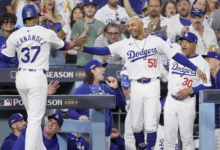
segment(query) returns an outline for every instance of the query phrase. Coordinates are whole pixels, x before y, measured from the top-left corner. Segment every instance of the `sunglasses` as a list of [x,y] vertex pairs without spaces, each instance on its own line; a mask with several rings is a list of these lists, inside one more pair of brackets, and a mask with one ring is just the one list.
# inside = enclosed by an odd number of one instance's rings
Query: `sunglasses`
[[6,25],[9,23],[12,25],[16,24],[11,20],[5,20],[2,22]]

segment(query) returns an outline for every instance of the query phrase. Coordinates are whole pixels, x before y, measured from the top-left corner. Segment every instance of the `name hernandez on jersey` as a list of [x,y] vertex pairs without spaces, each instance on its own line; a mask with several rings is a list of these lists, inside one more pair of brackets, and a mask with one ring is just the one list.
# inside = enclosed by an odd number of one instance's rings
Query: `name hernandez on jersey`
[[172,59],[170,61],[169,73],[168,88],[169,94],[174,95],[175,95],[181,90],[186,88],[195,87],[201,84],[202,84],[207,87],[209,87],[211,86],[210,75],[210,68],[209,64],[199,55],[197,53],[194,57],[188,58],[191,62],[197,66],[200,70],[206,74],[207,79],[207,83],[205,85],[203,82],[199,77],[197,73],[193,70],[184,66],[183,66]]
[[118,55],[124,59],[126,63],[127,72],[128,70],[129,79],[135,80],[143,78],[155,78],[160,77],[161,55],[166,55],[168,59],[171,59],[178,51],[167,43],[158,37],[150,35],[147,35],[147,37],[141,40],[137,40],[131,37],[130,39],[125,39],[123,40],[108,46],[109,49],[113,57],[114,56]]

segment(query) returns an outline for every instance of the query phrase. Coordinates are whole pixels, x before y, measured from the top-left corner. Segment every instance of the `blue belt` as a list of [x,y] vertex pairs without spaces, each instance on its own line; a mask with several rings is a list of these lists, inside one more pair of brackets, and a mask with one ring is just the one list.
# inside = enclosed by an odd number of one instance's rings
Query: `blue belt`
[[[23,71],[36,72],[38,70],[34,69],[25,69],[19,68],[19,71]],[[43,72],[45,75],[47,71],[43,70]]]
[[[176,97],[177,96],[172,95],[171,94],[172,98],[174,98],[176,100],[181,100]],[[190,98],[194,97],[194,95],[190,95]]]
[[[150,78],[148,79],[138,79],[137,82],[140,83],[147,83],[151,82],[152,79]],[[156,78],[159,79],[159,77]]]

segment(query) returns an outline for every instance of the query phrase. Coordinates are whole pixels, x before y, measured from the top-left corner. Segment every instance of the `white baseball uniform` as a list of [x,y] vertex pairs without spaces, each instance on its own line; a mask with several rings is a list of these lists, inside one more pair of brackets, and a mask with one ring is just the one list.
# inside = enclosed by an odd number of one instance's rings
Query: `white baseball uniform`
[[[135,138],[131,127],[131,115],[129,109],[126,116],[125,125],[125,131],[124,135],[125,145],[125,149],[128,150],[135,150],[136,148],[135,142]],[[167,82],[166,78],[168,74],[167,75],[166,71],[163,66],[161,67],[161,76],[164,76],[164,80],[166,80],[163,82]],[[160,115],[161,111],[161,107],[160,102],[158,108],[157,123],[157,127],[159,124]],[[128,73],[126,67],[126,62],[125,65],[124,65],[122,70],[120,74],[122,75],[120,76],[124,75],[128,75]],[[144,125],[144,122],[143,120],[142,123]],[[165,70],[165,71],[162,71],[163,70]],[[139,123],[141,124],[140,121]],[[162,64],[161,62],[161,66]],[[142,119],[144,120],[144,118]],[[143,125],[143,129],[144,127]]]
[[194,122],[196,115],[195,107],[196,103],[196,96],[189,96],[185,99],[183,101],[174,99],[179,91],[186,88],[195,87],[201,84],[208,87],[211,86],[210,77],[210,69],[209,64],[199,55],[197,54],[193,57],[189,58],[190,61],[197,66],[200,70],[206,74],[207,79],[208,83],[204,84],[202,80],[201,80],[196,72],[188,68],[181,65],[172,59],[170,62],[169,72],[168,89],[168,93],[164,109],[164,116],[165,126],[164,124],[165,133],[164,150],[175,150],[175,141],[177,137],[178,128],[179,126],[182,141],[183,145],[183,150],[194,150],[193,129]]
[[[137,40],[131,37],[130,39],[125,39],[108,46],[112,56],[120,55],[125,61],[127,68],[129,79],[131,79],[130,107],[131,119],[131,125],[133,133],[140,133],[143,129],[143,122],[145,130],[149,133],[156,132],[157,126],[157,121],[160,93],[160,82],[158,78],[160,75],[160,71],[161,55],[166,55],[169,59],[173,57],[177,52],[174,48],[170,47],[168,44],[158,37],[148,35],[147,37],[141,40]],[[152,80],[148,83],[144,84],[136,82],[139,79],[145,79],[147,78]]]
[[129,16],[126,12],[125,8],[122,7],[118,5],[118,9],[116,11],[112,9],[107,5],[109,4],[106,4],[106,5],[102,7],[102,8],[98,10],[95,16],[95,19],[99,20],[106,24],[106,25],[111,22],[115,22],[119,24],[122,22],[125,22],[126,23],[130,17]]
[[46,149],[43,143],[41,127],[41,120],[44,115],[46,107],[47,87],[47,79],[45,74],[49,67],[49,59],[50,47],[52,46],[58,49],[62,48],[65,45],[63,41],[59,39],[54,31],[46,29],[40,26],[27,26],[29,27],[24,27],[15,32],[11,34],[6,43],[6,48],[2,50],[2,54],[8,57],[14,57],[16,52],[19,62],[19,70],[16,76],[16,87],[21,97],[27,112],[28,116],[28,122],[25,143],[25,150],[42,150],[46,150]]

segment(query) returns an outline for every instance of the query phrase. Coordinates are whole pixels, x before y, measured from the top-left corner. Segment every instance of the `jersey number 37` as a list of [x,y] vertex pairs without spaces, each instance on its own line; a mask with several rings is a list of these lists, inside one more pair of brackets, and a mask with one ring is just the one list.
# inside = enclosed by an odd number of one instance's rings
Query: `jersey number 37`
[[[36,60],[37,57],[40,52],[41,48],[40,46],[32,46],[31,48],[25,47],[26,48],[22,48],[21,52],[26,54],[24,55],[25,57],[26,58],[21,58],[22,62],[27,63],[29,62],[32,63]],[[36,51],[34,55],[34,56],[30,62],[30,51]]]

